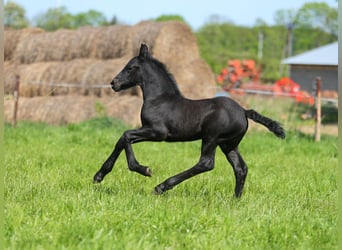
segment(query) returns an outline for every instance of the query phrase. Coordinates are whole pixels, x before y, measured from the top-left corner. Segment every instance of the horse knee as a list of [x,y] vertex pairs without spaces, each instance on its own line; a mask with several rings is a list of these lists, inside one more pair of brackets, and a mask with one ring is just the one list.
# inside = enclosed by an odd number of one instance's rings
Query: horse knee
[[131,143],[130,142],[130,138],[129,131],[125,131],[120,139],[121,139],[123,144]]
[[200,164],[200,166],[203,172],[213,170],[214,168],[214,159],[210,158],[206,159],[201,159]]

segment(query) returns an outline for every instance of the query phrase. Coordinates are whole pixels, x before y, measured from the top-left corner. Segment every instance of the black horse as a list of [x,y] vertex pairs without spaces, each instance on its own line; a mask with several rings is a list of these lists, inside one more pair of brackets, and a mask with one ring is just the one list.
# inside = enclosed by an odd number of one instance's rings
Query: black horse
[[116,144],[114,150],[94,177],[94,183],[99,183],[112,169],[121,151],[125,150],[128,166],[131,171],[135,171],[145,176],[151,176],[152,172],[150,168],[140,165],[134,155],[131,144],[146,141],[163,141],[172,142],[202,140],[201,155],[198,163],[191,168],[174,176],[169,178],[154,188],[155,194],[161,194],[187,179],[199,174],[213,169],[216,149],[218,145],[233,168],[236,180],[235,196],[240,198],[247,174],[247,167],[238,150],[238,146],[248,128],[248,118],[265,126],[278,137],[285,138],[285,132],[278,122],[261,115],[253,110],[246,110],[230,98],[224,97],[216,97],[211,99],[191,100],[184,97],[178,88],[174,77],[169,73],[164,64],[152,57],[146,45],[142,43],[139,55],[131,59],[121,72],[112,80],[111,84],[113,91],[120,91],[138,85],[142,88],[143,96],[143,104],[141,112],[142,128],[125,131]]

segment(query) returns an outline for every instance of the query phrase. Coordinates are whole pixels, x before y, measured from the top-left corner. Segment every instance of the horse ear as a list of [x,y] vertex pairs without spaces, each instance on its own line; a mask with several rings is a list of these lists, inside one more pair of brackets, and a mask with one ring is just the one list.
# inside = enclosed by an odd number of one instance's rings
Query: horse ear
[[150,56],[147,45],[145,44],[141,44],[141,46],[139,54],[139,58],[144,60],[148,58]]

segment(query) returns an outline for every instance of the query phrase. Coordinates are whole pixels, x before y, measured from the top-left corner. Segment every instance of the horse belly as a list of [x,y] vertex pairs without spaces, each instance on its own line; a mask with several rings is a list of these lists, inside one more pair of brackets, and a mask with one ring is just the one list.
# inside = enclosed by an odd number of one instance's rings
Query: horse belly
[[201,139],[202,135],[201,126],[201,121],[195,117],[190,115],[188,116],[184,116],[184,114],[174,119],[168,121],[168,132],[167,136],[166,141],[189,141]]

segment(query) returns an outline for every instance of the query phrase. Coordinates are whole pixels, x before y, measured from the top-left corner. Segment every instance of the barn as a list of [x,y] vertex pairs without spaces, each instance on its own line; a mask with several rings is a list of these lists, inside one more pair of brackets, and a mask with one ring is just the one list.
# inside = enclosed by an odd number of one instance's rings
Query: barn
[[317,76],[322,78],[322,90],[329,90],[338,91],[338,42],[333,43],[329,44],[309,51],[295,56],[284,59],[281,63],[289,65],[290,78],[299,84],[300,84],[302,89],[312,93],[313,90],[313,84]]

